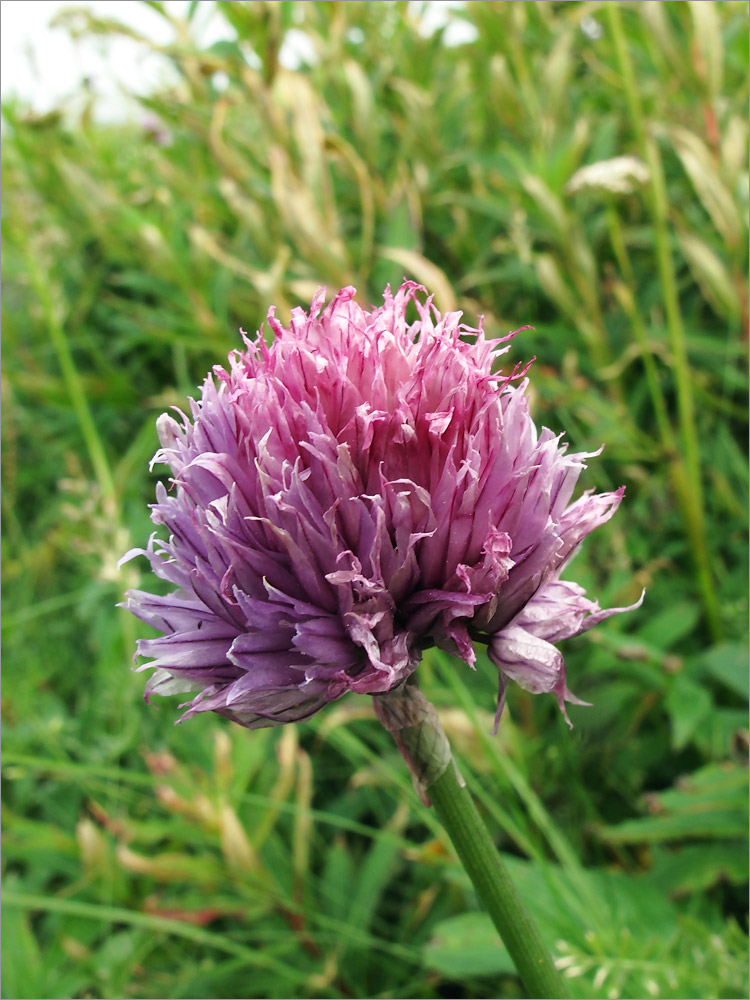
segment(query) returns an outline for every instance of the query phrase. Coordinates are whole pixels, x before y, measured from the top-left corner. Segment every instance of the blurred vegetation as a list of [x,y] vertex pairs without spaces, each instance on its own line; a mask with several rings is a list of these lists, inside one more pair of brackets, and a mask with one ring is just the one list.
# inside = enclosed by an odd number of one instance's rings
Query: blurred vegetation
[[[587,488],[629,487],[623,508],[578,557],[574,574],[605,606],[627,603],[648,587],[644,608],[565,645],[571,688],[595,707],[571,709],[576,728],[569,734],[552,700],[513,689],[498,737],[489,737],[496,673],[483,655],[476,674],[432,650],[419,672],[426,692],[440,707],[465,775],[576,997],[747,997],[747,154],[748,36],[746,3],[473,3],[451,13],[471,40],[448,46],[443,28],[426,34],[418,5],[399,2],[219,3],[226,40],[201,47],[192,23],[209,5],[192,3],[185,21],[150,3],[173,27],[173,42],[155,49],[171,75],[129,124],[100,124],[91,90],[45,116],[10,101],[3,109],[3,253],[4,809],[3,997],[517,997],[521,986],[431,813],[417,801],[397,752],[362,698],[350,697],[302,726],[254,733],[203,718],[174,729],[174,706],[144,707],[141,677],[128,672],[138,626],[113,606],[140,569],[115,570],[119,555],[147,538],[155,416],[186,396],[275,302],[282,317],[321,285],[356,284],[363,301],[378,302],[385,283],[413,277],[497,336],[530,322],[513,346],[514,361],[537,355],[532,378],[536,419],[566,433],[575,451],[607,447],[584,477]],[[105,39],[134,32],[81,11],[60,18],[74,34]],[[280,62],[293,32],[305,34],[311,54],[292,70]],[[623,180],[621,155],[639,160]]]

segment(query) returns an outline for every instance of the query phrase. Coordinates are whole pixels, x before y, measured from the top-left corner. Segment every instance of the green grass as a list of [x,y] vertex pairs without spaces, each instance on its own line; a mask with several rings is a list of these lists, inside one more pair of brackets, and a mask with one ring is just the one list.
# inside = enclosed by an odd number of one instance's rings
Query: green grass
[[[176,82],[141,101],[143,123],[99,125],[84,96],[70,109],[39,117],[12,101],[3,108],[3,542],[4,546],[3,997],[518,997],[522,988],[432,813],[419,803],[398,753],[363,699],[352,696],[298,727],[252,733],[204,717],[174,728],[174,706],[142,704],[143,677],[128,671],[139,626],[114,606],[142,568],[115,569],[120,554],[149,537],[155,417],[186,397],[275,303],[282,318],[320,285],[355,284],[368,302],[406,275],[430,285],[441,308],[459,308],[498,336],[530,322],[513,344],[512,361],[537,357],[532,373],[534,416],[567,436],[574,451],[607,447],[585,475],[586,488],[629,487],[618,516],[590,540],[575,563],[576,578],[606,605],[628,604],[647,586],[644,608],[565,645],[570,687],[595,707],[573,709],[569,733],[552,700],[513,689],[498,737],[489,737],[497,677],[484,654],[475,673],[432,650],[419,670],[425,692],[439,707],[468,784],[575,997],[747,997],[747,150],[748,36],[746,3],[472,3],[454,15],[475,25],[478,39],[452,48],[420,34],[414,11],[404,3],[218,3],[227,40],[200,49],[189,22],[174,22],[174,42],[161,52]],[[626,193],[567,187],[579,167],[625,154],[648,165],[651,179]],[[281,39],[293,27],[307,32],[319,56],[315,65],[287,71],[277,62]],[[81,14],[74,29],[111,38],[118,26]],[[148,119],[157,118],[170,139],[159,143]]]

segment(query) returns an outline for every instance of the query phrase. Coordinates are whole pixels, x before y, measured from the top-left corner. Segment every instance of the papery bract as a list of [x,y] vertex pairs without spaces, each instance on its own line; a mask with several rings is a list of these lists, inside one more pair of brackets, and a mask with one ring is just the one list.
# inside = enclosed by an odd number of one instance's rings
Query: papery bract
[[[309,314],[295,308],[288,330],[268,311],[274,339],[269,348],[261,335],[208,376],[188,418],[159,417],[157,427],[162,447],[153,460],[170,466],[173,482],[170,492],[159,484],[151,519],[168,530],[169,540],[152,537],[147,549],[128,552],[147,556],[154,572],[177,588],[166,597],[132,590],[127,607],[163,635],[138,642],[138,654],[151,659],[138,669],[155,668],[146,695],[196,692],[182,718],[213,710],[251,727],[299,721],[349,691],[378,695],[401,683],[417,668],[424,649],[434,644],[474,665],[474,641],[484,641],[500,672],[499,716],[508,678],[533,692],[553,691],[563,712],[565,700],[576,701],[566,687],[564,661],[553,643],[577,635],[623,608],[602,612],[577,585],[559,580],[561,572],[587,534],[613,516],[624,490],[570,500],[587,454],[568,454],[559,437],[544,427],[539,434],[529,414],[524,369],[505,376],[492,371],[493,360],[509,348],[460,323],[460,313],[439,314],[421,287],[408,282],[394,296],[387,288],[382,307],[366,310],[356,303],[354,288],[343,288],[324,310],[324,289],[315,296]],[[409,324],[405,313],[412,302],[419,318]]]

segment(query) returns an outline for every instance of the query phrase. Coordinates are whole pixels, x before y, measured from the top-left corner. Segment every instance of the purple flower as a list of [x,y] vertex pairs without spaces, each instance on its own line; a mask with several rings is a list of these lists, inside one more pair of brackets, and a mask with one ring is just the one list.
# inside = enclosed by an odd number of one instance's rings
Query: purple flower
[[[616,511],[624,490],[570,500],[587,454],[566,455],[566,446],[546,427],[539,434],[527,410],[525,367],[506,376],[492,372],[493,359],[509,349],[460,323],[461,313],[439,314],[420,286],[408,282],[394,295],[387,288],[382,307],[364,310],[356,303],[354,288],[343,288],[324,310],[324,289],[316,294],[309,314],[295,308],[288,330],[268,311],[274,341],[269,348],[261,337],[229,357],[229,371],[216,366],[187,417],[160,416],[157,426],[162,447],[152,461],[171,467],[173,489],[158,485],[151,520],[168,528],[169,541],[152,537],[146,550],[132,550],[125,558],[145,554],[154,572],[177,588],[166,596],[131,590],[127,607],[163,635],[139,641],[137,654],[152,659],[137,669],[155,668],[145,695],[196,692],[181,719],[212,710],[253,728],[298,721],[350,691],[377,695],[401,684],[418,666],[423,650],[434,644],[474,665],[474,640],[485,642],[500,675],[499,719],[507,678],[534,692],[553,692],[563,712],[565,700],[577,702],[566,687],[564,662],[554,643],[579,634],[621,609],[601,611],[577,585],[559,579],[583,539]],[[405,313],[412,302],[419,318],[410,324]]]

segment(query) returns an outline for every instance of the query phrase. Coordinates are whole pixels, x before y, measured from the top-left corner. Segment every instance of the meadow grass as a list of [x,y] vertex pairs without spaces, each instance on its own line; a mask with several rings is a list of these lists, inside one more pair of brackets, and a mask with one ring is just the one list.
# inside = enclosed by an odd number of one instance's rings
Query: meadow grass
[[[647,586],[644,608],[565,645],[570,687],[595,707],[570,709],[576,729],[569,733],[552,700],[511,689],[499,735],[489,736],[498,677],[483,653],[476,672],[431,649],[420,669],[423,689],[437,706],[473,795],[576,997],[747,997],[747,80],[746,3],[472,3],[453,15],[476,28],[476,40],[447,47],[441,31],[426,37],[414,6],[401,3],[217,3],[227,37],[209,48],[196,43],[189,13],[160,52],[174,80],[143,100],[131,124],[100,124],[91,92],[44,116],[11,101],[3,109],[3,542],[4,546],[3,997],[518,997],[521,984],[432,813],[416,799],[403,763],[365,698],[349,697],[301,726],[252,733],[204,717],[174,728],[175,706],[142,704],[143,677],[128,671],[139,626],[114,606],[145,567],[115,567],[121,553],[148,538],[156,415],[193,393],[208,369],[259,327],[271,302],[283,320],[319,286],[355,285],[367,303],[407,275],[430,287],[441,309],[458,308],[495,336],[532,323],[513,343],[512,362],[535,356],[532,405],[538,422],[565,432],[574,451],[606,449],[584,476],[586,488],[629,487],[623,507],[577,556],[576,577],[607,605],[629,604]],[[625,155],[639,157],[649,176],[624,191],[570,181],[581,167]],[[284,35],[304,30],[317,57],[291,71],[279,61]],[[80,11],[67,19],[71,31],[109,38],[123,29]]]

